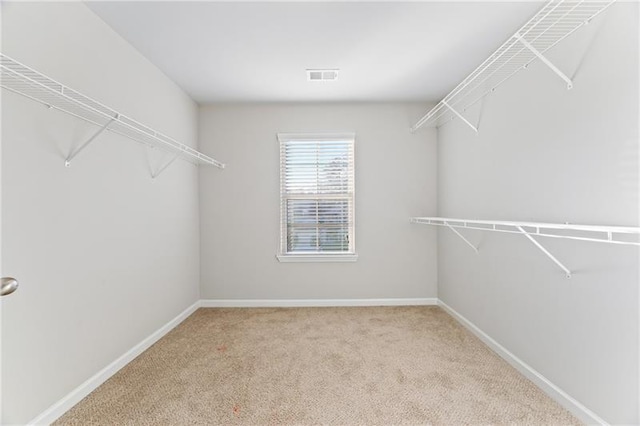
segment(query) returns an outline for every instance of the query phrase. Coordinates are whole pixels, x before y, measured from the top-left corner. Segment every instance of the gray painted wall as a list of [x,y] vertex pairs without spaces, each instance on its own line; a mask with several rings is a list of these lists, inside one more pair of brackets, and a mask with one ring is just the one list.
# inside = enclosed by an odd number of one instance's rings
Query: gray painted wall
[[[230,165],[223,173],[209,169],[200,169],[201,232],[201,294],[204,299],[304,299],[411,298],[436,297],[436,230],[415,230],[408,220],[411,215],[436,213],[436,155],[435,130],[429,130],[412,136],[409,127],[428,109],[427,105],[405,104],[366,104],[264,105],[208,105],[200,110],[199,139],[202,150],[216,153]],[[276,257],[279,239],[279,146],[276,136],[277,132],[339,132],[356,131],[355,161],[356,189],[356,250],[360,258],[354,263],[279,263]]]
[[[68,170],[62,165],[73,144],[86,140],[96,127],[2,89],[2,274],[17,277],[22,284],[16,293],[0,301],[2,329],[1,380],[2,424],[25,424],[199,299],[199,252],[197,168],[178,160],[154,182],[150,177],[146,147],[107,131],[80,154]],[[186,143],[196,144],[197,106],[176,86],[81,3],[34,3],[2,2],[2,52],[138,120]],[[163,159],[156,152],[149,157],[153,164]]]
[[[483,105],[478,136],[458,120],[439,128],[438,216],[451,217],[638,226],[638,3],[620,3],[549,52],[549,58],[574,79],[574,90],[567,91],[562,81],[541,63],[536,63],[499,88]],[[439,234],[438,261],[439,297],[517,356],[609,423],[638,423],[638,311],[639,253],[636,247],[550,239],[542,239],[547,248],[575,273],[570,280],[523,236],[466,231],[466,235],[480,247],[478,256],[453,234],[444,228]]]

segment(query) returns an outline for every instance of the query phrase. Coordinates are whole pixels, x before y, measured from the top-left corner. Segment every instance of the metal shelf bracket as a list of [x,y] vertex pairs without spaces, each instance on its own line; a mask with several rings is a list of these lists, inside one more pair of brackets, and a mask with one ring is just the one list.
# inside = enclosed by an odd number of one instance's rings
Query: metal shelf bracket
[[477,253],[478,253],[478,249],[466,238],[458,231],[453,227],[447,223],[445,221],[445,225],[458,236],[468,245]]
[[155,179],[175,161],[180,157],[181,153],[182,152],[178,152],[164,165],[158,169],[154,174],[152,171],[152,179]]
[[538,50],[527,41],[518,33],[513,36],[528,49],[562,79],[567,83],[567,89],[569,90],[573,88],[572,80],[568,77],[559,69],[547,58]]
[[452,112],[458,117],[466,124],[474,130],[474,132],[478,133],[478,131],[477,127],[473,125],[463,116],[456,110],[445,101],[443,99],[442,103]]
[[520,226],[515,227],[528,239],[540,250],[557,265],[564,271],[567,278],[571,278],[571,271],[567,268],[547,250],[536,240]]
[[112,124],[116,120],[119,118],[119,114],[115,114],[117,115],[105,124],[93,135],[68,156],[65,160],[65,167],[69,168],[71,165],[71,161],[83,150],[90,144]]

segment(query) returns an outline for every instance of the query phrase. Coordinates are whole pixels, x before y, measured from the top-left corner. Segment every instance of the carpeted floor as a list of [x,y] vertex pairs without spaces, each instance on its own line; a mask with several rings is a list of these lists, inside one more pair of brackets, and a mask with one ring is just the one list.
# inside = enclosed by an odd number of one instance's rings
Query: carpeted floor
[[577,420],[495,354],[438,307],[367,307],[358,308],[206,309],[200,309],[162,339],[93,392],[57,421],[54,425],[368,425],[433,424],[450,425],[473,424],[580,424]]

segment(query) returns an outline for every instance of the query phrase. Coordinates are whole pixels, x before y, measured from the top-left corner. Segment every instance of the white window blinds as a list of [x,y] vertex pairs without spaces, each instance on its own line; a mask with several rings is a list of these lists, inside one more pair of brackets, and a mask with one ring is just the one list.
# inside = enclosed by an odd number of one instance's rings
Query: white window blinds
[[303,135],[279,134],[280,146],[281,225],[280,255],[323,255],[355,254],[354,222],[354,134],[328,135]]

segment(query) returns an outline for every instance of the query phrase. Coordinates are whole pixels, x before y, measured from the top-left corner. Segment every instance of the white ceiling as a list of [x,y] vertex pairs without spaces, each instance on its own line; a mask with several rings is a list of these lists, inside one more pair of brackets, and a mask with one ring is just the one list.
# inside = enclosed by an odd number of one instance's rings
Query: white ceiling
[[[183,2],[179,1],[125,2],[89,2],[88,6],[125,39],[162,70],[199,103],[226,102],[336,101],[437,101],[445,95],[543,6],[540,2],[267,2]],[[337,82],[307,82],[306,68],[339,68],[340,74]]]

